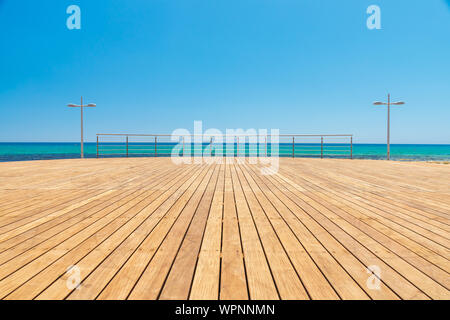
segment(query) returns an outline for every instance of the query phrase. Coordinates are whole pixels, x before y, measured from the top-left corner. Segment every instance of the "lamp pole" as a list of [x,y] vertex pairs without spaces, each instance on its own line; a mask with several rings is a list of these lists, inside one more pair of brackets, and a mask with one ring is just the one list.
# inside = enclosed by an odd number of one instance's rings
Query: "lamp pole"
[[393,105],[403,105],[406,103],[402,101],[396,102],[391,102],[390,95],[388,92],[388,98],[387,103],[385,102],[374,102],[373,104],[377,106],[380,105],[387,105],[387,160],[390,160],[390,106]]
[[84,158],[84,143],[83,124],[83,108],[86,107],[96,107],[96,104],[91,103],[86,105],[83,105],[83,97],[81,97],[81,103],[80,105],[70,104],[66,105],[69,107],[76,107],[80,108],[81,112],[81,158]]

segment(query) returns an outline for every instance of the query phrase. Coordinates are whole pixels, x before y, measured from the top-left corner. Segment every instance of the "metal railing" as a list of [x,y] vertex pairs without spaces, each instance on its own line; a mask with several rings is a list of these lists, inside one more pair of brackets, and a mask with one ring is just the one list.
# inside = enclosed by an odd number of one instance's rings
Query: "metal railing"
[[298,134],[273,136],[269,135],[224,135],[218,136],[196,135],[177,135],[175,142],[172,135],[164,134],[97,134],[97,157],[167,157],[176,154],[180,156],[212,156],[259,157],[276,155],[284,157],[348,158],[353,159],[353,135],[349,134],[321,135],[304,135]]

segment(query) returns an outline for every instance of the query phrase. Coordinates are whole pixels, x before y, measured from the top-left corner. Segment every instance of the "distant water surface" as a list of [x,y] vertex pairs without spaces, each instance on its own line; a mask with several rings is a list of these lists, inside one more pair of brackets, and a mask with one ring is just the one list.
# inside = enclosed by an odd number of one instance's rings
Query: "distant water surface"
[[[80,143],[0,143],[0,161],[15,161],[80,158]],[[391,144],[391,160],[443,161],[450,160],[450,144]],[[353,157],[357,159],[386,159],[386,145],[380,144],[353,144]],[[327,158],[345,158],[350,156],[350,149],[348,144],[335,144],[333,145],[325,145],[323,152],[323,156]],[[100,146],[100,155],[103,157],[115,157],[126,156],[126,146],[122,143],[105,143]],[[321,157],[321,152],[320,144],[299,144],[295,143],[295,157]],[[153,143],[130,143],[128,151],[129,156],[155,156]],[[157,143],[157,156],[169,156],[176,145],[173,143]],[[97,147],[96,143],[84,143],[85,158],[95,158],[97,155]],[[279,147],[280,156],[291,157],[293,152],[291,143],[281,143]],[[240,150],[240,156],[244,153],[249,154],[251,148],[247,144],[244,151]],[[209,144],[204,144],[200,146],[207,154],[210,147]],[[258,152],[263,156],[266,152],[265,148],[260,148]],[[235,144],[231,149],[237,154],[237,148]],[[270,146],[268,152],[270,155]],[[194,153],[194,149],[190,150]]]

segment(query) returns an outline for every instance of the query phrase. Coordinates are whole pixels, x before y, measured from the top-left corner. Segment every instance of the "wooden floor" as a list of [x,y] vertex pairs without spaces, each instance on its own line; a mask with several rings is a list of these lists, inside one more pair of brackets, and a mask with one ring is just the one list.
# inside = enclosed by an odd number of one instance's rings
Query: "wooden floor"
[[247,163],[174,165],[169,158],[143,158],[139,159],[104,159],[66,160],[0,163],[0,299],[13,299],[450,299],[450,165],[441,164],[358,160],[282,159],[278,174],[261,175],[260,165]]

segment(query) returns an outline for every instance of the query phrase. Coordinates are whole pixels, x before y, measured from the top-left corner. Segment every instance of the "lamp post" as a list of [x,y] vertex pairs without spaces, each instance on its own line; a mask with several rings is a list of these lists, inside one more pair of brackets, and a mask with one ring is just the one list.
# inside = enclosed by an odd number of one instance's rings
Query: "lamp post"
[[84,147],[83,128],[83,107],[96,107],[96,104],[91,103],[86,105],[83,105],[83,99],[81,96],[81,103],[80,105],[70,104],[66,105],[69,107],[76,107],[80,108],[81,112],[81,158],[84,158]]
[[388,102],[374,102],[373,104],[377,106],[382,105],[387,105],[387,160],[390,160],[390,106],[393,105],[403,105],[406,103],[401,101],[397,102],[391,102],[390,99],[390,94],[388,94]]

